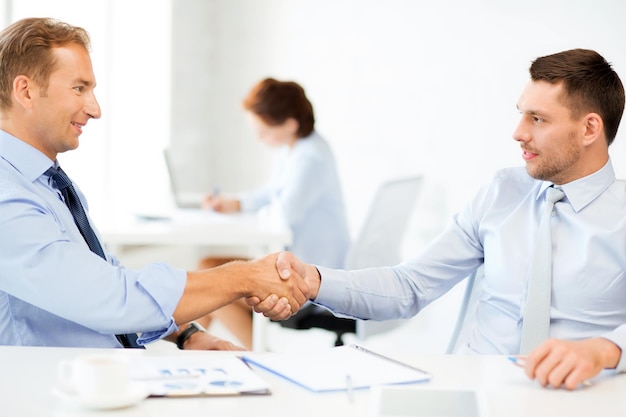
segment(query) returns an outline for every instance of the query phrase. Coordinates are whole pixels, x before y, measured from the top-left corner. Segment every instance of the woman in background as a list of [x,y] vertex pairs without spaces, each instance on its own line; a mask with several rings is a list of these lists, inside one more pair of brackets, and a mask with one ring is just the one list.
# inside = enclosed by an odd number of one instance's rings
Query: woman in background
[[[314,129],[314,110],[302,87],[298,83],[267,78],[255,85],[243,101],[243,107],[246,111],[259,139],[278,151],[278,160],[271,179],[261,188],[237,194],[231,198],[219,195],[208,195],[204,202],[204,207],[220,212],[255,212],[266,208],[273,213],[278,212],[292,231],[293,243],[288,249],[307,263],[342,269],[350,243],[350,239],[341,187],[334,157],[328,144]],[[251,309],[241,300],[214,312],[212,317],[217,318],[249,349],[252,344],[252,324]],[[208,268],[227,262],[232,258],[204,258],[199,267]]]

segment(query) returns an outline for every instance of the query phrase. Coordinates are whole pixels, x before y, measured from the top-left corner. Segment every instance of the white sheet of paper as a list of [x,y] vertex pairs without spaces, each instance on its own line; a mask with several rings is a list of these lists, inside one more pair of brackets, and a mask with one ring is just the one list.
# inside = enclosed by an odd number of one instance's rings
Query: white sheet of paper
[[258,366],[289,380],[296,384],[315,392],[344,390],[366,388],[376,385],[411,383],[428,381],[431,377],[427,372],[366,350],[358,346],[350,345],[303,353],[250,353],[243,356],[243,360],[254,366]]

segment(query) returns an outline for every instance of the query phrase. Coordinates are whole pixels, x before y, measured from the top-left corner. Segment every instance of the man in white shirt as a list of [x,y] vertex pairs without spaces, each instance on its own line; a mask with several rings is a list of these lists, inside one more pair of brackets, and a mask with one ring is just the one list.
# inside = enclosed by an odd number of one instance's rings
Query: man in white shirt
[[607,149],[615,137],[624,108],[624,90],[620,79],[603,57],[593,51],[577,49],[538,58],[530,67],[531,78],[517,104],[522,118],[513,136],[520,145],[526,168],[502,169],[453,220],[443,233],[416,257],[397,266],[356,271],[341,271],[305,264],[286,252],[279,257],[278,268],[284,278],[293,270],[305,278],[311,287],[311,300],[330,309],[338,315],[381,320],[413,316],[483,264],[485,272],[475,327],[464,351],[486,354],[519,354],[529,268],[546,189],[553,185],[559,186],[566,196],[554,206],[552,221],[553,273],[550,312],[550,339],[531,350],[526,358],[525,373],[542,385],[572,389],[607,368],[622,371],[626,368],[626,360],[621,353],[626,341],[626,182],[616,180]]

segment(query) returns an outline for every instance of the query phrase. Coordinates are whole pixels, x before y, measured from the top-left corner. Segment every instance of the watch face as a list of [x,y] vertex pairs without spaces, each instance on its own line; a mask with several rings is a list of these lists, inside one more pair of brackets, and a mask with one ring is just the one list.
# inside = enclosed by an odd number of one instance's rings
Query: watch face
[[203,327],[203,326],[196,322],[191,322],[190,325],[197,329],[199,331],[206,331]]

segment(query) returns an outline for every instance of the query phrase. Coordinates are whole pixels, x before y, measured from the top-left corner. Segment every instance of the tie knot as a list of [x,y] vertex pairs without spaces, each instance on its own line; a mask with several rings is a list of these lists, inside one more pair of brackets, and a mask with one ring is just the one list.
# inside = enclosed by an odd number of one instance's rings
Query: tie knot
[[557,188],[552,186],[546,189],[546,200],[552,203],[555,203],[561,200],[564,196],[565,195],[561,188]]
[[56,169],[52,167],[46,171],[46,175],[50,176],[55,182],[59,190],[63,190],[72,184],[71,180],[69,178],[60,167]]

